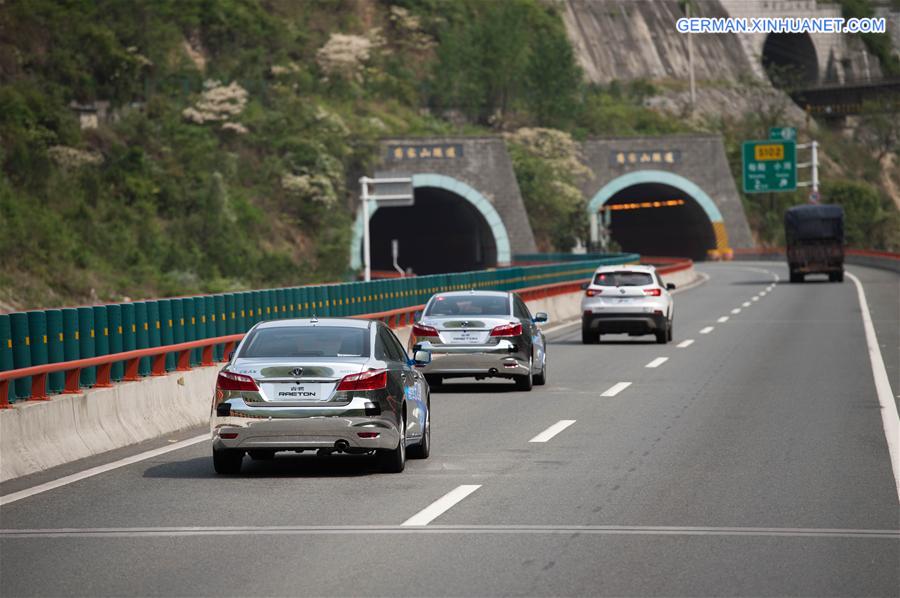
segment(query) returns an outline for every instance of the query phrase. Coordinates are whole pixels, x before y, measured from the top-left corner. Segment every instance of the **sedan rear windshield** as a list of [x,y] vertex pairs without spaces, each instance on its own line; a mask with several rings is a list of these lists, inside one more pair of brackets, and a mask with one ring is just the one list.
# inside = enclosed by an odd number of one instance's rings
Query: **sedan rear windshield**
[[239,358],[283,358],[306,357],[369,357],[369,330],[364,328],[328,326],[312,326],[296,327],[261,328],[253,331],[241,349]]
[[426,311],[425,316],[461,316],[484,315],[501,315],[505,316],[510,314],[510,301],[508,296],[484,295],[460,295],[446,296],[440,295],[435,297]]
[[600,286],[639,286],[650,285],[654,283],[652,275],[644,272],[622,271],[616,271],[614,272],[603,272],[596,275],[592,284]]

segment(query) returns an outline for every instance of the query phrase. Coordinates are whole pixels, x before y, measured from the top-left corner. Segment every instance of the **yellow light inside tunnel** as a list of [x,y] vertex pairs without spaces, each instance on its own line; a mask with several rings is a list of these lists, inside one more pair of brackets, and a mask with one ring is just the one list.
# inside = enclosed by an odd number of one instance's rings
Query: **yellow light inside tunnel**
[[673,200],[621,203],[609,205],[602,208],[604,210],[618,211],[619,210],[629,210],[655,208],[660,208],[681,206],[685,204],[685,200],[681,199],[671,199]]

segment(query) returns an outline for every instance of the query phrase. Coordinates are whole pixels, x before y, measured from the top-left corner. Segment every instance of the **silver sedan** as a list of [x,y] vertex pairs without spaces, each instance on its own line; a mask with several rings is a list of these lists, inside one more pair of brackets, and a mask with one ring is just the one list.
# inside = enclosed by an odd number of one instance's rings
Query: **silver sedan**
[[418,352],[412,361],[392,331],[380,322],[338,318],[332,319],[299,319],[262,322],[252,328],[238,346],[233,357],[218,375],[211,417],[213,460],[216,473],[238,474],[246,452],[252,459],[272,459],[277,451],[317,451],[321,454],[340,453],[375,453],[384,471],[402,472],[407,456],[425,458],[430,454],[430,401],[428,384],[417,369],[431,359],[426,351]]
[[442,293],[433,296],[426,305],[421,318],[413,327],[410,343],[413,350],[426,350],[432,354],[433,361],[421,369],[432,386],[439,384],[446,378],[473,377],[477,379],[496,377],[513,379],[521,390],[530,390],[533,384],[545,384],[547,377],[547,356],[544,336],[537,324],[547,322],[547,313],[538,313],[533,316],[522,299],[514,293],[491,291],[462,291]]

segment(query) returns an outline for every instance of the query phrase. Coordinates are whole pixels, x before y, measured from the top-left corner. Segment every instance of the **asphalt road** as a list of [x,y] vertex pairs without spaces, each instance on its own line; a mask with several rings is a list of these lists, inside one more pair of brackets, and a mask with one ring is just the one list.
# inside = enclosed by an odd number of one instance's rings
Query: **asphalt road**
[[[215,477],[205,441],[0,507],[0,595],[86,595],[279,595],[703,595],[900,596],[900,511],[854,283],[790,285],[783,264],[700,264],[710,281],[676,296],[675,342],[662,346],[645,337],[609,336],[598,346],[581,346],[577,326],[551,333],[549,385],[524,394],[502,383],[454,383],[432,393],[433,451],[430,460],[409,462],[403,475],[379,474],[364,457],[279,456],[273,463],[246,463],[242,477]],[[895,399],[900,390],[900,286],[896,274],[850,266],[863,282]],[[114,458],[107,456],[0,485],[0,496]],[[455,489],[462,498],[444,511],[425,508]],[[400,525],[422,512],[417,526]]]

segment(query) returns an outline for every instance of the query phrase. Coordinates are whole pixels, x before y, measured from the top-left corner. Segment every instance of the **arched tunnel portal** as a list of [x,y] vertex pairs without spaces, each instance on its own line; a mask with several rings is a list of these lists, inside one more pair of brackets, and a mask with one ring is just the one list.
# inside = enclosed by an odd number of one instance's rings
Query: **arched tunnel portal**
[[[494,208],[484,196],[471,187],[451,177],[431,174],[413,175],[414,205],[406,207],[381,207],[370,214],[371,266],[374,271],[393,271],[392,240],[398,241],[398,266],[419,275],[477,270],[508,264],[511,258],[509,238],[505,226]],[[360,213],[354,234],[351,266],[360,268],[362,251],[362,222]]]
[[767,75],[774,86],[783,89],[795,89],[817,83],[819,79],[819,67],[815,46],[809,34],[805,33],[771,33],[766,37],[762,51],[762,63]]
[[611,236],[620,246],[623,251],[651,256],[686,257],[696,260],[705,260],[710,251],[727,246],[727,238],[721,214],[709,196],[689,180],[669,172],[659,171],[638,171],[621,176],[604,186],[592,199],[589,206],[591,212],[601,212],[603,222],[608,222]]

